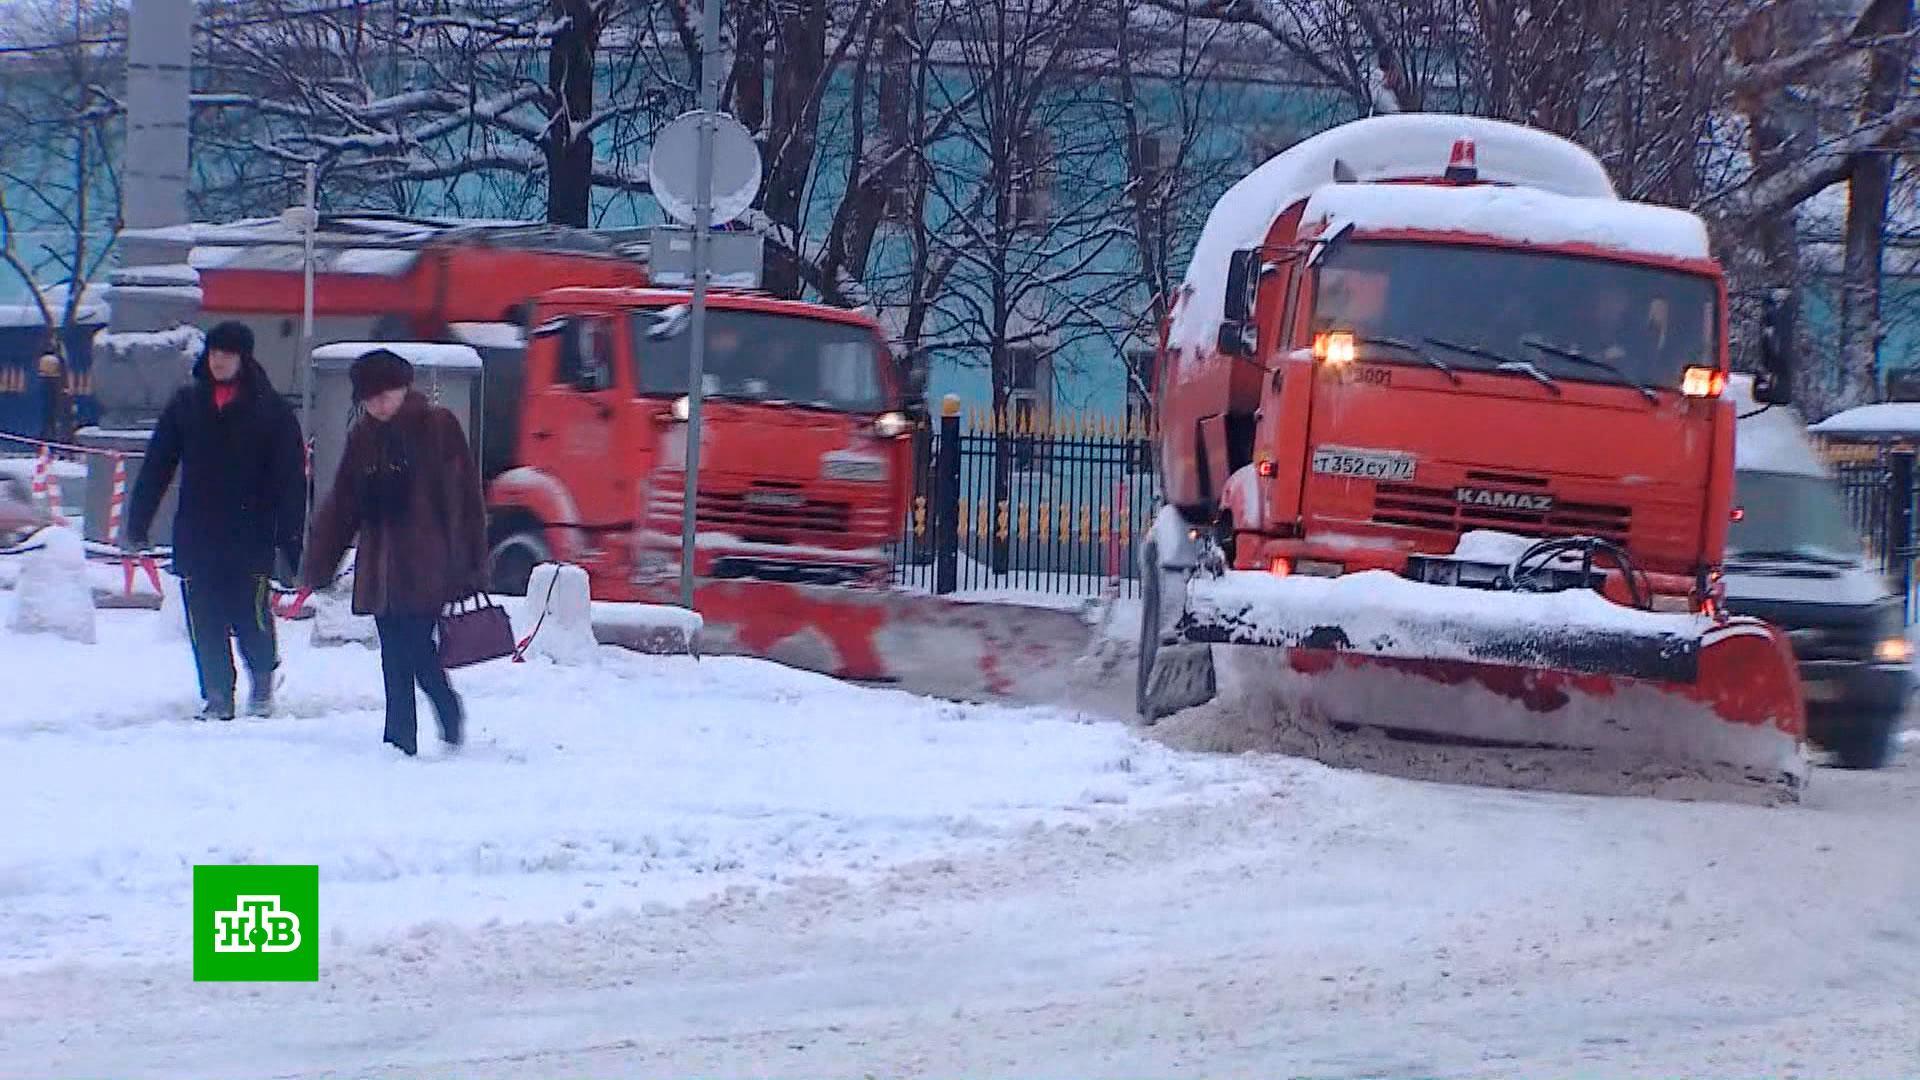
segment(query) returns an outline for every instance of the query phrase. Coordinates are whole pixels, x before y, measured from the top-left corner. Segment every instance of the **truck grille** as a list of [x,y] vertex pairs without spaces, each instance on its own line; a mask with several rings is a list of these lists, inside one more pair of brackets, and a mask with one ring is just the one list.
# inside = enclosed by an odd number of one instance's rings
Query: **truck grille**
[[[1384,482],[1377,484],[1371,521],[1379,524],[1435,530],[1458,534],[1477,529],[1489,529],[1543,537],[1568,536],[1595,536],[1624,545],[1630,532],[1632,510],[1628,507],[1557,500],[1544,512],[1461,505],[1454,489]],[[1539,478],[1477,472],[1468,472],[1465,483],[1509,490],[1545,493],[1547,482]]]
[[845,502],[823,500],[810,497],[799,486],[762,481],[742,490],[722,491],[702,490],[698,497],[698,521],[701,527],[737,534],[747,541],[767,543],[792,543],[803,533],[847,534],[851,524],[851,506]]

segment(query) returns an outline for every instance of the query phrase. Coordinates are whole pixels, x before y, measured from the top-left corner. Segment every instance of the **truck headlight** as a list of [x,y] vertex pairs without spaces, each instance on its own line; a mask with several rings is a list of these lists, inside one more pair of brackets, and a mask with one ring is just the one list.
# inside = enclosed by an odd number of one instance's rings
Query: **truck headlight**
[[1886,638],[1877,643],[1874,650],[1875,660],[1880,663],[1891,664],[1904,664],[1910,662],[1913,656],[1913,645],[1905,636],[1895,636]]
[[896,412],[888,412],[877,417],[874,424],[876,434],[883,438],[894,438],[908,433],[912,428],[911,421],[903,414]]
[[690,416],[690,396],[683,396],[674,401],[671,407],[672,416],[678,422],[687,422]]

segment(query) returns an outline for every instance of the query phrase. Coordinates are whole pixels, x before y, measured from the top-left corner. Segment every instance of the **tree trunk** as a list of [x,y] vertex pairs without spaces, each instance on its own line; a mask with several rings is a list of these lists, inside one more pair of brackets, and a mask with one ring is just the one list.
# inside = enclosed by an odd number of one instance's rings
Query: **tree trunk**
[[[819,81],[826,64],[829,0],[792,0],[777,6],[774,33],[774,81],[768,142],[768,176],[764,191],[764,210],[773,223],[800,237],[807,180],[811,176],[817,140],[814,121],[818,116]],[[769,257],[764,283],[767,290],[778,296],[797,297],[802,289],[800,269],[790,257]]]
[[[757,137],[764,136],[766,121],[766,8],[763,3],[751,2],[737,6],[736,14],[735,49],[733,79],[734,115],[746,129]],[[763,145],[761,149],[764,158],[767,148]]]
[[550,124],[544,146],[548,170],[547,222],[584,228],[590,224],[594,153],[591,138],[584,132],[594,109],[594,63],[599,34],[598,15],[591,0],[553,0],[553,14],[567,21],[565,27],[553,36],[549,54],[548,85]]
[[[1879,347],[1882,336],[1880,315],[1883,242],[1894,163],[1892,152],[1869,152],[1856,155],[1851,163],[1841,295],[1841,408],[1876,401],[1880,395]],[[1879,44],[1872,51],[1860,118],[1863,125],[1885,118],[1894,108],[1913,53],[1909,42]],[[1903,35],[1912,25],[1912,0],[1875,0],[1859,21],[1858,31],[1872,35]]]

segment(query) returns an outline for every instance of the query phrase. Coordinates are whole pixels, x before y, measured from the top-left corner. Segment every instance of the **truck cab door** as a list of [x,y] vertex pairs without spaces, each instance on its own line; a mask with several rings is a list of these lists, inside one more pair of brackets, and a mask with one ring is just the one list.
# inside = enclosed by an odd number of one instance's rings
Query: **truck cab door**
[[[528,463],[552,475],[568,492],[577,521],[566,523],[590,529],[624,528],[632,518],[631,488],[625,483],[621,433],[624,418],[621,368],[616,319],[605,314],[565,315],[557,331],[546,337],[547,348],[559,350],[541,385],[526,386],[527,406],[525,454]],[[594,535],[587,540],[592,547],[602,547],[606,537]]]

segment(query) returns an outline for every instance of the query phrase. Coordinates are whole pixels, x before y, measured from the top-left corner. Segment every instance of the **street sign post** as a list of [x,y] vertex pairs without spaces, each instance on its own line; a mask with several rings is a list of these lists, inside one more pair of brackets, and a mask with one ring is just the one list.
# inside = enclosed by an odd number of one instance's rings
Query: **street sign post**
[[[650,176],[654,193],[668,215],[692,226],[689,375],[680,577],[680,604],[692,610],[704,375],[707,294],[715,225],[732,221],[749,207],[760,185],[760,156],[749,132],[735,119],[718,112],[720,0],[705,0],[702,21],[701,108],[676,119],[658,134],[650,156]],[[690,150],[693,168],[686,169]]]

